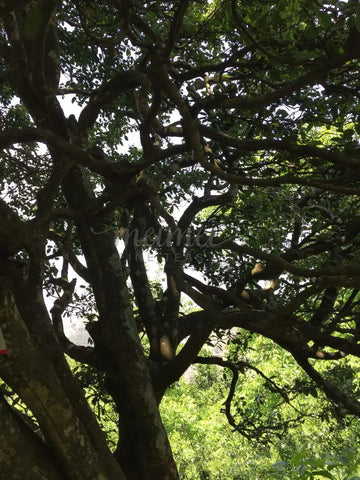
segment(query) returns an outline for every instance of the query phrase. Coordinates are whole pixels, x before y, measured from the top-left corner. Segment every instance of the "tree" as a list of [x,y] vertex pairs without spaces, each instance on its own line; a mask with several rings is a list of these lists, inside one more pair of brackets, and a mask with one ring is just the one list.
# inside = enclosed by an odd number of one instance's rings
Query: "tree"
[[[359,250],[359,83],[360,31],[357,2],[332,0],[326,3],[296,0],[276,2],[222,0],[173,2],[116,0],[103,1],[7,0],[1,3],[1,153],[0,324],[8,352],[0,358],[0,377],[27,409],[21,413],[5,394],[0,403],[0,459],[7,477],[45,478],[77,480],[179,478],[158,408],[165,391],[196,361],[229,367],[233,375],[225,411],[233,427],[241,429],[231,409],[237,376],[252,366],[235,354],[229,360],[197,356],[201,348],[214,333],[222,339],[227,331],[238,329],[228,342],[244,346],[249,333],[265,337],[286,350],[342,414],[360,415],[355,382],[343,388],[322,366],[332,364],[356,374],[356,363],[348,360],[360,356],[359,297],[360,279]],[[106,389],[117,408],[119,439],[113,455],[64,354],[104,376]],[[93,345],[85,347],[72,343],[63,332],[62,316],[71,312],[86,319]],[[161,261],[166,279],[162,294],[149,280],[146,256],[149,252]],[[180,298],[185,293],[197,307],[189,313],[184,312]],[[70,98],[75,110],[65,113],[61,99]],[[58,296],[49,308],[43,293]],[[269,377],[267,388],[277,388]],[[146,336],[148,349],[139,339]],[[129,135],[139,136],[138,145]],[[75,286],[80,277],[83,289]]]

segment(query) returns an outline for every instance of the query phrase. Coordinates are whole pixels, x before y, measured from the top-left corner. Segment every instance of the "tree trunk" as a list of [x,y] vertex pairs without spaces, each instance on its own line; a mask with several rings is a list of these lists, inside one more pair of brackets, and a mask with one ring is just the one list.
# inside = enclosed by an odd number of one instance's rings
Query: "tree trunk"
[[15,480],[19,479],[34,480],[70,480],[60,468],[55,459],[51,451],[45,444],[31,429],[8,404],[4,398],[0,394],[0,461],[2,478],[6,478]]
[[[128,479],[178,479],[178,474],[165,429],[162,423],[153,388],[147,361],[141,346],[129,296],[124,269],[115,244],[114,234],[110,231],[107,218],[99,213],[95,216],[78,222],[77,227],[99,313],[99,320],[93,327],[92,334],[96,348],[103,359],[106,370],[108,390],[113,397],[119,413],[120,438],[116,456]],[[85,209],[93,199],[85,172],[79,168],[74,168],[65,178],[63,186],[67,200],[72,208]],[[100,235],[94,235],[94,231],[106,231]]]
[[[18,395],[35,416],[47,446],[40,448],[37,439],[25,432],[18,425],[20,420],[9,414],[1,420],[4,424],[0,438],[0,451],[6,451],[8,444],[6,436],[6,425],[10,423],[14,425],[18,434],[13,441],[17,443],[34,441],[33,449],[36,455],[30,460],[29,471],[35,471],[37,460],[48,448],[50,452],[47,468],[57,469],[51,461],[53,458],[63,473],[63,478],[73,480],[126,480],[120,468],[107,448],[104,436],[100,428],[96,430],[90,427],[93,421],[89,408],[83,409],[82,420],[78,415],[81,398],[77,395],[70,399],[56,370],[49,352],[59,349],[54,336],[53,343],[46,348],[40,348],[31,331],[21,317],[12,292],[10,282],[3,277],[0,277],[0,322],[8,348],[8,354],[3,356],[0,361],[0,376]],[[14,463],[10,478],[19,478],[23,467],[18,463]],[[2,409],[6,411],[6,405],[2,404]],[[64,364],[64,369],[69,368]]]

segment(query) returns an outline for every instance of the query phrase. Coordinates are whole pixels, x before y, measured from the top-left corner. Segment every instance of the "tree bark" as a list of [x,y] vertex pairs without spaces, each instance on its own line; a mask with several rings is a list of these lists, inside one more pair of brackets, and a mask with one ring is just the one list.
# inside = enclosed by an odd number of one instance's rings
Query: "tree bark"
[[70,480],[68,476],[60,469],[51,451],[9,405],[4,398],[0,394],[0,456],[1,474],[4,479],[7,478],[14,480],[45,480],[49,479],[56,480]]
[[[123,473],[107,448],[103,434],[98,427],[97,438],[92,437],[93,432],[82,422],[57,373],[47,349],[41,349],[22,319],[12,294],[10,282],[3,277],[0,277],[0,321],[9,352],[0,359],[0,376],[19,396],[36,417],[48,448],[64,474],[70,480],[125,480]],[[15,469],[9,477],[13,478],[18,474]],[[2,435],[2,443],[6,439]],[[103,448],[98,448],[102,442]]]
[[[105,223],[110,220],[99,213],[89,219],[85,218],[77,223],[77,227],[99,313],[99,320],[93,327],[92,331],[95,347],[103,358],[106,370],[108,388],[116,403],[119,414],[120,439],[116,453],[116,457],[129,480],[140,478],[144,480],[158,478],[165,480],[178,479],[178,474],[165,429],[162,423],[146,358],[142,350],[126,283],[126,275],[118,252],[116,248],[114,235]],[[71,208],[84,209],[94,199],[85,173],[81,168],[77,167],[67,174],[63,183],[64,193]],[[102,235],[94,235],[93,231],[104,231]]]

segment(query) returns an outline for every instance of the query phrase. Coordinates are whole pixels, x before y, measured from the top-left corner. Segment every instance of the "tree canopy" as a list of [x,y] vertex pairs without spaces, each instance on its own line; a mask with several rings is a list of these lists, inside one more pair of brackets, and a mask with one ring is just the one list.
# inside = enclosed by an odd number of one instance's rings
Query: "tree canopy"
[[[249,438],[266,438],[307,415],[295,408],[292,416],[267,423],[259,413],[250,418],[245,399],[236,398],[236,382],[249,369],[262,377],[265,391],[276,392],[285,406],[305,387],[331,402],[340,416],[360,416],[358,365],[355,359],[360,356],[360,311],[359,96],[360,22],[358,1],[285,1],[185,0],[179,1],[95,0],[5,0],[0,3],[0,115],[1,179],[0,222],[0,325],[7,352],[0,357],[0,462],[8,478],[86,480],[179,479],[158,407],[165,393],[195,363],[217,364],[231,372],[224,412],[232,427]],[[100,384],[98,392],[115,405],[118,416],[116,447],[112,453],[101,427],[101,412],[92,412],[75,371],[86,367]],[[308,380],[277,384],[285,365],[268,376],[249,361],[250,346],[276,356],[280,348],[293,359],[293,370],[305,372]],[[93,344],[76,345],[64,333],[63,316],[84,320]],[[215,340],[228,344],[226,359],[223,349],[203,357],[199,353],[204,345]],[[70,369],[68,357],[81,366]],[[157,261],[158,277],[153,273]]]

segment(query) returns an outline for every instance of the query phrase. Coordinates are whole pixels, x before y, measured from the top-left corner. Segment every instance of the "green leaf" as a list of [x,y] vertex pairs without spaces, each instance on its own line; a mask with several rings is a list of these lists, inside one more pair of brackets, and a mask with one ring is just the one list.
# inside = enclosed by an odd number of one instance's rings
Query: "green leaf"
[[320,475],[324,478],[326,478],[332,480],[336,480],[336,477],[334,476],[329,472],[325,470],[321,469],[322,470],[316,470],[318,471],[311,472],[312,478],[317,478],[314,476],[319,475]]
[[354,124],[354,128],[356,132],[356,133],[360,135],[360,123],[356,123]]
[[271,466],[273,468],[278,470],[283,471],[285,467],[287,467],[290,465],[285,461],[281,461],[277,462]]
[[327,29],[332,25],[333,21],[332,22],[332,17],[326,12],[319,12],[318,17],[320,25],[322,28]]

